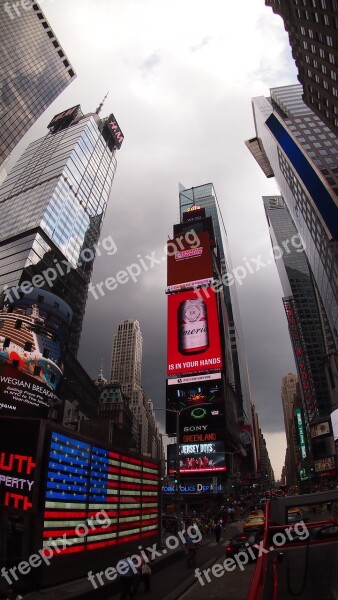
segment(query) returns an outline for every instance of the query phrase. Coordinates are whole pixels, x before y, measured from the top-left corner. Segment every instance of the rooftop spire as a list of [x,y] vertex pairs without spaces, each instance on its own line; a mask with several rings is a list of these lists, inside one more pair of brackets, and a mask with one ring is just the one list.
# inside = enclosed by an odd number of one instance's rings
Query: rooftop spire
[[98,114],[99,116],[100,111],[101,111],[105,101],[109,93],[109,90],[103,99],[99,106],[96,110],[96,114]]

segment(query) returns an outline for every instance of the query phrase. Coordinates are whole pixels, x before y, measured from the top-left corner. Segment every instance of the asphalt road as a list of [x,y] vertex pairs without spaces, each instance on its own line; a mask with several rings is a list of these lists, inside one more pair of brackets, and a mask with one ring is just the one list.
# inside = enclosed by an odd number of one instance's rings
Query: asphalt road
[[[201,585],[195,575],[195,567],[188,569],[185,557],[182,550],[182,557],[166,568],[151,576],[151,591],[144,594],[142,583],[135,597],[143,597],[149,600],[175,600],[179,598],[184,598],[197,600],[207,598],[227,600],[245,600],[247,590],[251,581],[254,565],[249,565],[242,573],[238,568],[232,573],[226,573],[224,578],[212,578],[212,582]],[[229,539],[236,534],[242,532],[242,522],[226,524],[222,534],[220,543],[216,543],[214,535],[204,538],[197,554],[196,566],[202,571],[216,562],[225,560],[225,548]],[[108,600],[120,600],[120,592],[110,596]],[[216,586],[219,590],[216,594]]]

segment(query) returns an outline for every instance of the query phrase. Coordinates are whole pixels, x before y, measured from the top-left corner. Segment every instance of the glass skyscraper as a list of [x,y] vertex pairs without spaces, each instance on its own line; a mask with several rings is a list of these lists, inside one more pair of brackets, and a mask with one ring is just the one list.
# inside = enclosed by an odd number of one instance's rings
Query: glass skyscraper
[[[0,188],[0,292],[6,290],[6,296],[26,293],[30,285],[53,292],[69,304],[73,312],[70,348],[75,354],[78,347],[88,288],[97,243],[103,218],[109,197],[116,167],[115,151],[121,146],[123,136],[113,115],[101,120],[97,113],[83,115],[79,105],[55,116],[49,125],[49,134],[29,145]],[[19,286],[19,290],[8,289]]]
[[[237,405],[237,416],[240,422],[247,422],[251,423],[251,399],[246,358],[242,336],[238,302],[236,291],[232,285],[231,292],[229,286],[224,285],[223,287],[229,322],[229,331],[231,347],[231,354],[233,373],[234,378],[233,382],[236,389]],[[212,182],[203,185],[187,189],[180,185],[179,197],[180,215],[181,222],[183,213],[193,206],[199,206],[205,209],[206,216],[212,218],[213,225],[219,256],[221,268],[221,277],[225,276],[232,269],[230,259],[230,255],[225,228],[219,208],[215,191]]]
[[0,166],[18,142],[44,111],[70,83],[76,76],[74,70],[54,33],[37,3],[32,3],[24,8],[19,2],[13,3],[0,0],[0,35],[1,43],[0,66]]
[[[282,256],[276,260],[276,264],[282,285],[284,296],[289,302],[292,298],[293,309],[297,314],[297,322],[300,335],[295,346],[291,328],[291,337],[297,366],[304,365],[298,375],[300,383],[304,405],[304,413],[308,424],[316,417],[329,415],[331,407],[329,390],[323,366],[325,357],[327,353],[323,329],[323,317],[311,270],[296,228],[282,197],[278,196],[263,197],[264,206],[269,226],[270,235],[273,247],[283,250]],[[299,359],[299,352],[302,352],[300,363]]]
[[[253,99],[253,109],[256,132],[256,136],[246,142],[258,162],[264,165],[267,160],[296,228],[304,240],[305,250],[319,295],[324,308],[331,333],[328,337],[333,343],[333,347],[328,347],[328,352],[337,351],[338,311],[338,248],[337,244],[338,232],[338,140],[335,135],[302,101],[302,85],[294,85],[270,90],[271,98],[259,97]],[[259,155],[264,158],[264,163],[258,160]]]

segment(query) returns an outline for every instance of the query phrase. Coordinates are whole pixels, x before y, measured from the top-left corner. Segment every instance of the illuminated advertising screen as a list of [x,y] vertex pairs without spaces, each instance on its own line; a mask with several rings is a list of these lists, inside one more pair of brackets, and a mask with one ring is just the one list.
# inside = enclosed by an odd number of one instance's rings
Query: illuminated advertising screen
[[295,356],[300,376],[300,385],[301,385],[308,415],[310,421],[319,416],[315,390],[312,375],[309,359],[306,348],[301,320],[300,320],[294,298],[290,297],[291,298],[283,298],[283,302],[288,322],[289,330]]
[[[215,435],[215,431],[220,430],[224,430],[225,408],[225,404],[221,374],[217,373],[208,375],[213,379],[206,379],[196,377],[167,380],[166,423],[166,433],[171,434],[176,434],[176,413],[171,411],[179,411],[179,431],[180,435]],[[197,441],[211,441],[206,438]],[[212,442],[215,438],[210,438]]]
[[167,242],[167,291],[173,291],[188,287],[207,284],[211,282],[213,274],[211,254],[209,239],[209,234],[203,231],[197,235],[194,230],[189,238],[189,232],[185,237],[181,236]]
[[32,288],[30,292],[20,295],[18,288],[9,288],[1,301],[0,310],[0,417],[4,414],[14,416],[47,418],[50,404],[57,399],[55,393],[63,373],[64,352],[72,318],[72,312],[69,306],[57,296],[48,292]]
[[124,138],[124,136],[113,114],[112,114],[107,118],[106,125],[107,129],[111,138],[113,139],[114,143],[115,146],[119,149],[121,148]]
[[203,293],[199,298],[199,290],[186,291],[168,295],[168,333],[167,337],[168,349],[167,358],[168,362],[167,371],[169,376],[180,375],[187,373],[220,370],[222,366],[222,355],[221,350],[216,295],[213,289],[208,287],[203,289]]
[[49,123],[48,128],[53,128],[56,126],[67,124],[68,125],[76,118],[80,110],[80,105],[77,105],[60,113],[54,116],[51,122]]
[[39,421],[32,421],[2,418],[0,421],[0,506],[25,511],[33,511],[33,496],[35,480],[36,458],[40,424]]
[[[179,490],[181,494],[213,494],[220,493],[224,491],[224,484],[217,481],[217,477],[213,477],[211,478],[203,478],[193,479],[189,478],[185,479],[181,479],[179,486]],[[175,494],[176,491],[175,486],[176,485],[169,482],[164,484],[162,488],[163,493],[168,494]]]
[[[83,441],[71,436],[53,431],[47,449],[48,465],[45,488],[44,537],[44,545],[49,546],[52,539],[54,554],[62,554],[93,550],[153,536],[158,533],[159,521],[159,464],[150,459],[131,456]],[[104,511],[105,525],[82,526]],[[68,547],[62,546],[62,535],[68,540]]]
[[330,457],[326,457],[319,460],[315,460],[314,462],[315,472],[318,473],[330,470],[335,469],[335,456],[328,456]]
[[310,429],[310,435],[312,439],[317,438],[322,436],[326,436],[331,435],[331,429],[329,421],[323,421],[323,422],[315,424],[311,424]]
[[[200,473],[226,471],[225,460],[224,442],[223,441],[213,442],[190,444],[179,444],[179,469],[180,473]],[[171,445],[167,447],[168,453],[168,463],[169,473],[175,472],[177,464],[176,449],[176,445]]]
[[206,214],[205,208],[197,206],[193,206],[185,212],[183,213],[182,218],[183,222],[185,223],[194,221],[198,219],[205,218]]
[[[214,247],[216,244],[212,219],[211,217],[199,218],[198,219],[194,218],[190,218],[189,221],[177,224],[175,224],[173,229],[174,237],[177,238],[178,236],[185,235],[192,230],[199,236],[204,232],[209,232],[209,244]],[[194,213],[187,213],[191,215]]]
[[305,459],[307,455],[306,446],[305,432],[302,415],[301,409],[297,408],[295,412],[298,431],[299,437],[299,444],[301,452],[301,455],[302,459]]

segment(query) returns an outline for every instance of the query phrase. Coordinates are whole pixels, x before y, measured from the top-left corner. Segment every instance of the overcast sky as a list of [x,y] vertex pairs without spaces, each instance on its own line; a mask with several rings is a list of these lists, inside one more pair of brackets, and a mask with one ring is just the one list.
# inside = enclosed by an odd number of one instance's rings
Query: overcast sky
[[[278,193],[275,181],[266,179],[243,143],[255,134],[250,98],[269,94],[270,87],[297,83],[296,71],[282,22],[262,0],[236,2],[189,0],[42,0],[40,4],[77,74],[77,78],[44,114],[19,145],[21,150],[32,140],[46,133],[46,125],[54,114],[80,102],[83,112],[93,112],[109,89],[109,95],[101,115],[105,116],[113,112],[125,136],[123,146],[117,154],[118,166],[101,237],[113,236],[117,249],[116,255],[97,257],[92,281],[96,284],[155,251],[161,263],[141,275],[137,283],[125,283],[98,300],[89,297],[80,348],[79,359],[93,378],[97,375],[103,354],[105,376],[109,377],[112,337],[120,320],[133,317],[139,320],[143,336],[143,386],[156,407],[165,406],[166,348],[166,265],[162,259],[164,246],[178,217],[178,183],[190,187],[209,182],[214,184],[227,230],[233,267],[260,255],[264,262],[270,259],[270,243],[261,195]],[[246,278],[237,289],[252,392],[276,476],[280,475],[285,453],[285,438],[280,395],[281,378],[289,372],[296,372],[282,302],[282,291],[275,266],[271,260],[269,265]],[[164,424],[164,412],[157,412],[158,421]]]

